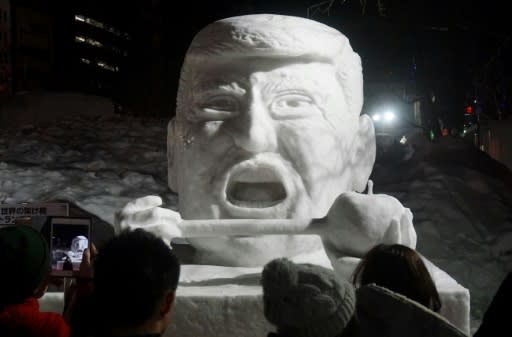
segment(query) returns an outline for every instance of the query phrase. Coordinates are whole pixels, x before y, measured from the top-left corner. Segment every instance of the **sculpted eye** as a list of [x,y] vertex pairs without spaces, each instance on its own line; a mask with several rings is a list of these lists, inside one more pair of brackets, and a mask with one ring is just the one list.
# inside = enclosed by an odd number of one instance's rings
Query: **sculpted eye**
[[279,119],[283,119],[306,118],[312,114],[312,109],[317,108],[313,98],[305,94],[293,93],[283,95],[279,96],[271,103],[270,109],[272,113],[275,117]]
[[210,97],[202,101],[198,106],[195,112],[196,117],[205,120],[222,120],[231,118],[239,114],[239,104],[237,99],[231,96],[225,95],[220,95],[218,96]]

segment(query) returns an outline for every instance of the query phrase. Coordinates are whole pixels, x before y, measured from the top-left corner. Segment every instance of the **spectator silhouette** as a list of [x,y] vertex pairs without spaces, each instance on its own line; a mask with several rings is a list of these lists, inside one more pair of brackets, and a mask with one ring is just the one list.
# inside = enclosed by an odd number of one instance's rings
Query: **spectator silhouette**
[[49,249],[46,241],[40,233],[28,225],[18,225],[0,228],[0,269],[2,273],[0,280],[0,336],[47,337],[69,337],[69,327],[62,317],[56,313],[40,312],[37,299],[47,291],[47,280],[50,270],[50,258]]
[[71,260],[69,256],[66,256],[63,265],[63,270],[68,271],[72,271],[73,269],[73,265]]
[[261,282],[263,289],[264,312],[266,319],[276,327],[277,332],[269,333],[268,337],[327,337],[350,336],[355,335],[357,328],[357,321],[354,314],[356,303],[355,290],[350,283],[336,278],[333,271],[322,267],[310,264],[296,264],[283,258],[270,261],[263,269]]
[[370,284],[361,287],[356,290],[357,305],[356,310],[358,322],[358,336],[365,337],[375,336],[376,337],[395,337],[399,336],[416,337],[466,337],[468,336],[443,317],[417,302],[410,299],[402,295],[375,284]]
[[92,293],[77,300],[70,317],[73,336],[158,336],[164,332],[170,322],[171,316],[171,310],[175,300],[180,271],[180,264],[170,247],[161,239],[153,234],[140,229],[123,232],[106,243],[99,251],[92,264],[93,270]]
[[398,244],[387,245],[385,244],[379,244],[366,253],[359,264],[356,268],[352,277],[352,282],[356,287],[374,283],[415,301],[436,312],[439,312],[441,305],[441,301],[435,285],[420,255],[414,250],[406,246]]

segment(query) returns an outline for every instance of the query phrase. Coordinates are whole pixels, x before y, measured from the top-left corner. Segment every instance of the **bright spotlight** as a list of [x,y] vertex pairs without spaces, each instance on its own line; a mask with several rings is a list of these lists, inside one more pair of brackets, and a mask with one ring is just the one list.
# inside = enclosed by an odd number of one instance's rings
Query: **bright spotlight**
[[380,121],[380,115],[378,114],[374,114],[372,117],[373,120],[376,121]]
[[390,122],[394,120],[395,118],[395,114],[391,111],[387,111],[384,115],[384,119],[388,122]]

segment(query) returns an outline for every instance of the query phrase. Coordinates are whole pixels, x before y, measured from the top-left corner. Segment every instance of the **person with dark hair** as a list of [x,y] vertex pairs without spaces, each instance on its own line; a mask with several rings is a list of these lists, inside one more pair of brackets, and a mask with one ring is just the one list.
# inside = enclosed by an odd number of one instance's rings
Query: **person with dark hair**
[[69,256],[66,256],[64,260],[63,266],[63,270],[68,271],[72,271],[73,269],[73,265],[71,260]]
[[352,277],[353,284],[358,287],[374,283],[379,286],[383,287],[402,295],[419,303],[435,312],[439,312],[441,305],[441,301],[435,285],[419,253],[412,249],[406,246],[398,244],[387,245],[385,244],[379,244],[366,253],[359,264],[356,268]]
[[49,249],[46,241],[40,233],[28,225],[17,225],[0,228],[0,269],[2,273],[0,280],[0,336],[47,337],[67,337],[70,333],[69,327],[62,316],[55,313],[39,311],[38,299],[45,293],[48,287],[47,279],[50,271],[50,258]]
[[355,336],[357,331],[357,320],[355,315],[356,301],[355,289],[350,283],[336,278],[334,271],[312,264],[296,264],[286,258],[274,259],[265,266],[262,273],[261,280],[263,291],[264,315],[269,322],[276,326],[277,332],[268,333],[268,337],[328,337]]
[[[92,262],[93,270],[93,292],[91,296],[78,300],[71,316],[72,336],[92,335],[97,336],[158,336],[162,334],[170,323],[172,307],[174,303],[180,272],[180,264],[170,247],[161,239],[153,234],[140,229],[132,231],[125,231],[112,239],[101,248]],[[86,317],[93,311],[92,317]]]

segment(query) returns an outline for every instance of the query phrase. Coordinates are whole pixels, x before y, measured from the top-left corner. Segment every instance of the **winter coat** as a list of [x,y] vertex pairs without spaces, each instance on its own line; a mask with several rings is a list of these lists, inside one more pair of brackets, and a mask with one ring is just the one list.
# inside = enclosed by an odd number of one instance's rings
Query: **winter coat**
[[7,306],[0,311],[0,336],[5,337],[15,336],[24,337],[69,337],[70,333],[70,328],[61,315],[54,313],[39,311],[39,302],[34,298],[28,298],[23,303]]
[[424,306],[406,297],[374,284],[360,287],[357,291],[356,311],[359,321],[358,336],[365,337],[396,337],[400,336],[415,337],[434,337],[438,336],[447,337],[467,337],[463,332],[453,325],[443,317]]

